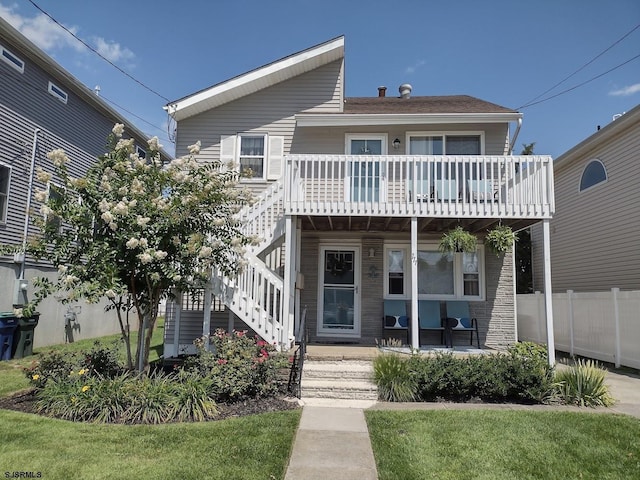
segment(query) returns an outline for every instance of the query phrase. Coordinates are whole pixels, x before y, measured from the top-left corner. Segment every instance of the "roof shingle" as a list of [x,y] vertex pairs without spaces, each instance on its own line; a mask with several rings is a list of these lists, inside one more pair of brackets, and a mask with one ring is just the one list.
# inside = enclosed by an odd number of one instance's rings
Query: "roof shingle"
[[344,108],[344,114],[368,114],[431,113],[443,114],[450,113],[457,114],[462,113],[517,113],[517,111],[494,104],[468,95],[454,95],[450,96],[416,96],[408,98],[392,97],[350,97],[345,99]]

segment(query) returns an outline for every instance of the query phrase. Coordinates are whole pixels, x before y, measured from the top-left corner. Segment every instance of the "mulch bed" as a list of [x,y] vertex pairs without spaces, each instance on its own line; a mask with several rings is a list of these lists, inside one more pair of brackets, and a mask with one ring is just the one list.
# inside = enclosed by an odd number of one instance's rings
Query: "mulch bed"
[[[286,398],[282,397],[268,397],[270,398],[250,399],[230,404],[217,404],[219,415],[214,420],[220,420],[224,419],[264,413],[296,409],[300,408],[297,399]],[[34,390],[25,390],[8,397],[0,398],[0,409],[4,409],[28,413],[36,413],[35,408],[36,398]]]

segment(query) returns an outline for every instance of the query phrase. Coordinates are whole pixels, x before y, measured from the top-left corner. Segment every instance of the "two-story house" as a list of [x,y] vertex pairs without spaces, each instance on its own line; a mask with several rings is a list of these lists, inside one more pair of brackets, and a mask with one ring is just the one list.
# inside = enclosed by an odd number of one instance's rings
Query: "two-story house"
[[[304,329],[310,342],[373,344],[385,334],[383,327],[384,301],[393,299],[405,302],[412,346],[439,343],[440,339],[418,329],[418,300],[442,301],[455,300],[468,302],[472,316],[477,318],[481,345],[500,348],[516,341],[514,266],[512,254],[499,256],[485,251],[482,240],[488,229],[501,223],[517,230],[549,219],[553,212],[552,159],[546,156],[512,157],[511,151],[521,125],[522,113],[469,96],[417,96],[408,83],[400,86],[398,95],[389,95],[382,86],[370,97],[345,97],[344,37],[338,37],[174,101],[165,107],[177,124],[177,155],[187,153],[187,147],[200,139],[202,160],[222,160],[245,173],[242,183],[257,193],[259,201],[240,213],[247,234],[259,235],[264,242],[247,252],[248,269],[236,279],[219,278],[216,274],[199,302],[189,295],[169,309],[165,333],[165,356],[193,351],[193,338],[213,331],[215,327],[250,328],[265,339],[286,348],[300,329],[304,311]],[[476,253],[441,254],[437,247],[442,234],[459,225],[479,237]],[[468,342],[468,337],[456,337],[456,342]]]
[[[105,150],[107,139],[115,123],[125,123],[126,129],[125,136],[134,137],[141,155],[146,150],[148,137],[128,122],[125,118],[4,20],[0,17],[0,244],[23,245],[31,236],[39,234],[29,219],[34,215],[39,215],[40,203],[35,199],[34,190],[55,191],[56,181],[55,177],[46,185],[39,182],[34,173],[37,166],[53,174],[53,167],[45,154],[56,148],[64,148],[71,160],[69,167],[72,175],[81,177]],[[103,311],[104,305],[76,304],[68,306],[60,304],[54,297],[49,297],[38,307],[41,317],[34,337],[36,347],[120,332],[116,314]],[[23,304],[32,294],[32,278],[40,276],[53,276],[57,273],[45,262],[38,262],[28,256],[18,255],[14,257],[0,256],[0,311],[11,312],[14,305]]]

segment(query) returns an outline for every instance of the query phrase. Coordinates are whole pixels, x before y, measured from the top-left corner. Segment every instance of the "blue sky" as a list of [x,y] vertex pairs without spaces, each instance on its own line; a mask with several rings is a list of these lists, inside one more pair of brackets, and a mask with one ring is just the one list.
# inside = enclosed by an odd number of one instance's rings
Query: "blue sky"
[[143,119],[122,113],[148,135],[158,135],[168,152],[175,150],[168,139],[164,97],[173,100],[340,35],[345,35],[346,96],[376,96],[378,85],[388,86],[387,94],[396,95],[400,83],[412,83],[414,95],[444,95],[467,94],[517,110],[611,47],[608,51],[540,100],[590,80],[627,61],[625,65],[557,98],[521,109],[525,119],[514,153],[519,153],[523,143],[536,142],[535,152],[556,157],[613,120],[612,116],[640,105],[640,57],[629,61],[640,54],[640,27],[617,44],[612,45],[640,24],[640,2],[636,0],[532,0],[525,2],[498,0],[403,1],[313,0],[109,0],[33,0],[41,8],[128,73],[160,95],[147,91],[76,41],[48,19],[29,0],[0,0],[0,14],[91,89],[99,84],[103,98]]

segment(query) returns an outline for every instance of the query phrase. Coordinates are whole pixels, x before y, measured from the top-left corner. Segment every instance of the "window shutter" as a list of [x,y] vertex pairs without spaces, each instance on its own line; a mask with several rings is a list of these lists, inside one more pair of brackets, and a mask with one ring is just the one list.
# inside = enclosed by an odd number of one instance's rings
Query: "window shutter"
[[229,136],[221,136],[220,145],[220,160],[222,164],[223,169],[226,170],[229,163],[236,161],[235,154],[237,139],[237,135],[233,135]]
[[268,139],[268,174],[267,176],[268,180],[277,180],[281,178],[283,172],[284,152],[284,137],[280,136],[269,136]]

